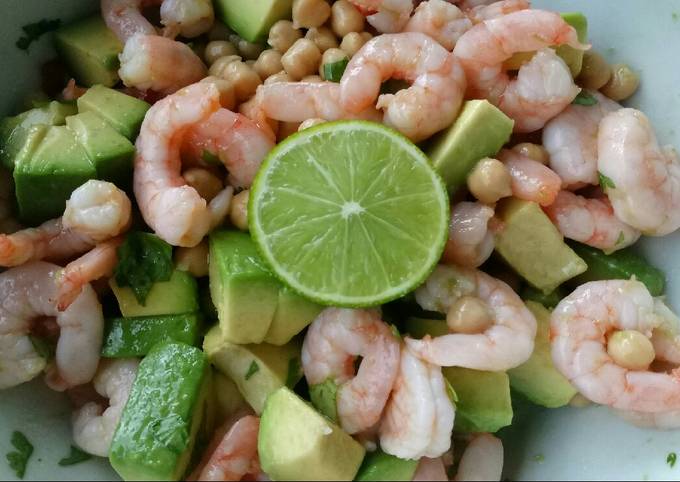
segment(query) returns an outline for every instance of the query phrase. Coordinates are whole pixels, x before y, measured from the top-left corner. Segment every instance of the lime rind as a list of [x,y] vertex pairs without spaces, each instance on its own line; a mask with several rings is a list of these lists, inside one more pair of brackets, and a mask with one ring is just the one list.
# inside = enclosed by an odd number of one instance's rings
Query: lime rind
[[[449,204],[445,184],[432,167],[427,156],[404,136],[379,124],[363,121],[336,121],[322,124],[295,134],[276,146],[265,159],[251,187],[248,207],[250,232],[262,256],[279,279],[298,293],[321,304],[350,307],[376,306],[400,297],[413,290],[423,282],[435,267],[442,254],[448,236]],[[310,166],[317,162],[316,169],[309,169],[304,172],[312,181],[304,185],[304,193],[285,181],[287,176],[301,169],[287,154],[303,145],[305,150],[314,150],[314,143],[307,142],[313,137],[325,134],[338,135],[344,131],[374,134],[386,138],[384,157],[406,155],[414,161],[413,176],[403,184],[386,185],[386,180],[395,181],[389,171],[396,168],[390,163],[372,165],[352,162],[362,156],[361,145],[345,144],[343,148],[348,149],[347,166],[335,169],[332,164],[319,165],[314,155],[305,160]],[[361,285],[361,280],[353,275],[365,275],[362,264],[368,256],[376,270],[370,274],[387,288],[366,294],[345,294],[348,286]],[[332,266],[329,272],[321,274],[323,281],[317,284],[301,282],[293,271],[311,263],[316,266]],[[357,216],[351,216],[355,203],[345,201],[357,192],[362,193],[361,201],[371,198],[365,206],[371,220],[371,229]],[[396,281],[390,278],[391,270],[418,250],[418,266]],[[420,232],[400,225],[402,218],[389,211],[404,210],[404,219],[428,221],[430,229]],[[290,223],[286,200],[305,203],[305,216]],[[366,251],[350,257],[351,246],[367,246]],[[263,229],[262,207],[266,207],[266,225],[277,229]],[[278,258],[300,259],[299,264],[281,263]],[[374,213],[391,214],[389,222]],[[273,186],[271,176],[279,176]]]

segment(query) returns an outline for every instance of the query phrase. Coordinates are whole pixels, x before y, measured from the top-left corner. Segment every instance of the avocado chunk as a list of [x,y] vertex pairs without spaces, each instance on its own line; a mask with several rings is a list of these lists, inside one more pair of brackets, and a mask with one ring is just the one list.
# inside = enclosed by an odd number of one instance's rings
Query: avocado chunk
[[486,100],[472,100],[466,101],[458,117],[452,126],[436,136],[426,150],[436,171],[440,174],[448,188],[449,192],[453,192],[466,184],[466,180],[469,173],[480,159],[495,155],[510,138],[513,130],[514,122],[500,110]]
[[292,15],[292,0],[261,0],[250,2],[242,2],[235,0],[216,0],[215,4],[218,17],[242,38],[250,42],[266,42],[269,30],[273,24],[282,19],[290,19]]
[[243,396],[257,414],[262,413],[267,397],[279,388],[285,386],[293,387],[302,377],[300,357],[301,345],[298,339],[282,346],[263,344],[238,345],[230,342],[225,339],[219,327],[214,327],[208,333],[205,338],[203,347],[212,364],[235,383]]
[[353,480],[362,462],[365,452],[364,448],[343,430],[318,413],[300,397],[286,387],[282,387],[272,394],[267,400],[260,422],[258,441],[258,451],[262,469],[274,480]]
[[128,400],[113,438],[109,454],[110,463],[123,480],[179,480],[185,473],[203,416],[205,401],[209,388],[209,363],[201,350],[181,343],[157,344],[141,363]]
[[109,30],[100,14],[96,16],[67,25],[57,30],[55,34],[55,47],[80,85],[89,86],[100,84],[111,88],[119,81],[118,70],[120,66],[118,55],[122,52],[122,45],[113,32]]
[[121,313],[126,318],[149,316],[170,315],[195,312],[199,310],[197,281],[187,272],[175,269],[168,281],[156,282],[149,292],[143,305],[138,302],[131,288],[118,286],[114,277],[110,279],[109,283],[118,301]]
[[128,139],[133,141],[136,137],[146,114],[150,106],[147,102],[101,85],[94,85],[85,94],[77,99],[77,103],[79,112],[94,112],[111,125],[115,130]]
[[129,186],[132,178],[133,158],[135,151],[134,145],[126,138],[120,134],[98,115],[92,112],[84,112],[77,115],[68,117],[66,121],[67,126],[71,128],[97,170],[98,178],[112,182],[119,186]]
[[[556,52],[565,62],[569,68],[573,77],[577,77],[581,71],[583,58],[583,50],[579,50],[567,45],[561,45],[556,48]],[[587,27],[588,25],[587,19],[581,12],[566,12],[561,14],[563,19],[576,30],[577,36],[580,43],[587,43],[588,31]]]
[[16,163],[16,159],[20,152],[24,151],[24,146],[29,140],[28,138],[31,127],[39,125],[43,126],[64,125],[66,117],[77,112],[75,103],[62,103],[53,101],[47,103],[43,106],[32,109],[13,117],[4,118],[0,125],[0,158],[3,166],[9,170],[13,170]]
[[107,320],[102,352],[102,356],[111,358],[122,357],[139,357],[147,355],[156,343],[173,341],[180,342],[197,347],[199,341],[201,321],[200,313],[184,313],[186,314],[124,318],[115,318]]
[[536,203],[513,198],[509,198],[500,202],[496,210],[496,215],[503,223],[503,229],[495,235],[496,250],[508,265],[533,286],[545,293],[549,293],[566,281],[586,271],[587,265],[564,241],[561,234]]
[[371,453],[367,453],[355,479],[357,481],[411,481],[418,467],[419,460],[411,459],[402,459],[384,452],[379,449]]
[[285,344],[311,322],[321,310],[320,306],[306,300],[283,286],[271,273],[259,255],[255,244],[247,233],[223,230],[210,234],[210,289],[213,302],[218,312],[219,321],[225,340],[235,343],[259,343],[263,341],[279,344]]
[[529,359],[523,364],[507,371],[512,389],[522,394],[535,404],[550,408],[555,408],[567,405],[577,392],[570,383],[554,366],[552,360],[550,340],[550,312],[540,304],[529,300],[525,305],[534,315],[537,321],[537,332],[534,351]]
[[50,126],[40,144],[35,149],[32,156],[22,158],[15,167],[14,176],[20,220],[30,225],[40,223],[49,219],[60,217],[64,212],[66,201],[74,190],[88,180],[96,178],[96,171],[91,161],[71,130],[65,126]]

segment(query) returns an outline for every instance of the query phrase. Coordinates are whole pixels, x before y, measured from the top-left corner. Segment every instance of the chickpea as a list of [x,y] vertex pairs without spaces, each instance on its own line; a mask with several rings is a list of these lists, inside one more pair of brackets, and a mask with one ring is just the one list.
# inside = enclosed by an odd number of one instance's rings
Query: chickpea
[[253,60],[257,59],[260,54],[266,49],[262,44],[254,43],[249,42],[245,40],[240,40],[237,45],[239,53],[244,59],[249,60]]
[[337,48],[327,49],[323,54],[321,64],[319,67],[319,73],[323,80],[333,80],[325,77],[325,71],[324,66],[328,64],[333,64],[339,62],[348,58],[346,53],[342,50]]
[[611,68],[603,57],[597,52],[593,50],[584,51],[582,69],[577,79],[578,84],[587,89],[598,90],[604,86],[609,80],[612,73]]
[[285,71],[281,71],[268,77],[264,82],[265,86],[266,85],[279,82],[292,82],[293,80]]
[[484,332],[493,322],[493,315],[486,303],[482,300],[474,296],[465,295],[459,298],[448,310],[446,319],[449,329],[457,333],[474,334]]
[[222,107],[227,109],[232,110],[236,107],[235,91],[232,83],[224,79],[213,76],[209,76],[201,80],[201,82],[214,84],[220,93],[220,103]]
[[282,64],[285,70],[293,79],[298,80],[308,75],[314,74],[317,70],[321,59],[321,53],[317,46],[311,40],[302,38],[296,41],[286,53],[282,57]]
[[350,58],[356,54],[370,38],[366,38],[362,33],[356,32],[350,32],[343,37],[340,47]]
[[362,32],[364,29],[364,24],[365,18],[348,0],[339,0],[332,4],[331,15],[331,27],[337,36],[341,38],[351,32]]
[[541,145],[528,142],[524,142],[514,146],[512,150],[529,158],[545,165],[547,165],[549,161],[549,155],[546,149]]
[[255,93],[258,86],[262,83],[258,74],[249,66],[245,62],[237,61],[228,64],[224,69],[222,73],[222,77],[232,83],[234,87],[235,96],[238,103],[243,103],[252,97]]
[[208,38],[210,41],[217,40],[227,40],[233,32],[223,23],[219,21],[215,21],[212,26],[208,33]]
[[190,168],[182,173],[187,184],[195,189],[202,198],[209,202],[224,188],[221,180],[211,172],[206,169],[200,168]]
[[281,53],[273,49],[269,49],[262,52],[259,56],[253,67],[263,81],[273,75],[283,70],[283,66],[281,62]]
[[311,118],[302,122],[298,128],[298,132],[317,125],[327,122],[326,120],[319,118]]
[[248,224],[247,213],[249,194],[249,190],[246,189],[237,194],[232,198],[229,216],[232,224],[240,230],[244,231],[248,231]]
[[323,80],[321,76],[317,75],[310,75],[301,79],[301,82],[312,83],[318,83],[323,82]]
[[652,344],[650,340],[640,332],[633,330],[622,330],[615,333],[608,338],[607,351],[616,364],[630,370],[647,370],[649,366],[654,360],[656,355]]
[[338,48],[338,42],[336,37],[332,30],[327,27],[321,27],[309,29],[305,35],[305,38],[313,41],[322,53],[331,48]]
[[616,64],[611,66],[612,75],[609,81],[599,90],[606,96],[616,101],[622,101],[633,95],[639,86],[640,80],[639,75],[635,72],[626,64]]
[[176,266],[180,270],[189,272],[193,276],[198,278],[207,276],[209,272],[208,260],[209,250],[208,242],[204,240],[196,246],[191,248],[183,247],[176,248],[174,257]]
[[207,64],[211,65],[218,59],[222,57],[237,55],[238,51],[236,47],[228,41],[220,40],[208,42],[205,48],[204,54],[204,58]]
[[511,176],[504,164],[496,159],[487,158],[480,160],[468,176],[467,183],[469,191],[480,201],[487,204],[493,204],[503,197],[507,197],[512,194],[511,187]]
[[241,57],[234,55],[228,55],[215,60],[214,62],[210,67],[208,71],[209,75],[219,77],[221,77],[227,65],[233,62],[241,61]]
[[331,6],[324,0],[293,0],[292,7],[292,14],[293,26],[296,28],[314,28],[322,25],[329,19],[331,12]]
[[303,37],[301,30],[295,28],[292,22],[287,20],[280,20],[273,25],[270,29],[268,39],[268,44],[274,49],[284,54],[295,42]]

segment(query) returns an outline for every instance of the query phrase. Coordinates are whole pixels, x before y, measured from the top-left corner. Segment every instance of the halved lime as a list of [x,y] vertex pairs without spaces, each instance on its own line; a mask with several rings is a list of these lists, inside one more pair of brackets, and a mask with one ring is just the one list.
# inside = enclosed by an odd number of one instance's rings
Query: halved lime
[[430,165],[427,157],[410,141],[395,131],[374,123],[359,121],[341,121],[325,123],[294,135],[278,145],[265,160],[251,188],[248,212],[250,231],[264,258],[281,280],[303,295],[320,303],[337,306],[374,306],[399,297],[413,289],[425,279],[440,258],[447,236],[449,209],[447,193],[443,183]]

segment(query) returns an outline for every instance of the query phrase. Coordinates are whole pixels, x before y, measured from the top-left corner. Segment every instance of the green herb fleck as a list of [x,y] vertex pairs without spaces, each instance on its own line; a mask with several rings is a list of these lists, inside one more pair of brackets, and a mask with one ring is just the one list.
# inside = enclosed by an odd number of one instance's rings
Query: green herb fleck
[[607,188],[615,189],[616,187],[615,183],[608,177],[599,172],[598,171],[599,182],[600,186],[604,189],[609,189]]
[[54,357],[55,351],[55,347],[51,345],[43,339],[33,336],[29,335],[29,339],[32,344],[34,349],[40,357],[48,361]]
[[61,459],[58,463],[59,466],[69,466],[84,462],[92,458],[93,457],[89,454],[72,445],[70,454],[66,457]]
[[332,63],[327,63],[323,65],[323,76],[325,80],[335,82],[340,82],[349,61],[346,57],[340,60]]
[[296,385],[302,374],[302,369],[300,360],[298,357],[294,357],[289,360],[288,369],[286,381],[286,386],[291,389]]
[[394,324],[390,324],[390,329],[392,333],[392,334],[397,340],[401,341],[402,339],[402,337],[400,333],[398,328]]
[[122,287],[130,287],[139,303],[145,305],[147,295],[155,282],[169,280],[173,272],[172,248],[169,244],[152,234],[140,232],[133,232],[128,235],[123,243],[118,249],[118,264],[115,269],[115,279],[117,284]]
[[590,106],[598,104],[598,101],[593,95],[586,91],[582,90],[575,98],[572,102],[572,104],[577,105],[586,106]]
[[245,378],[246,382],[248,380],[255,374],[259,371],[259,365],[253,360],[250,365],[246,374],[245,373]]
[[677,454],[674,452],[672,452],[667,455],[666,462],[671,468],[673,468],[675,464],[677,459]]
[[625,236],[623,232],[624,231],[621,231],[616,241],[615,246],[619,246],[621,244],[625,241]]
[[10,467],[15,473],[17,477],[23,479],[28,461],[33,452],[33,447],[24,434],[18,431],[14,431],[11,438],[11,444],[17,450],[6,454],[6,458]]
[[222,166],[222,162],[221,162],[219,157],[213,153],[209,151],[204,149],[202,152],[201,157],[204,162],[211,165]]
[[38,22],[25,25],[22,28],[25,35],[18,39],[15,44],[19,49],[27,51],[32,43],[37,40],[43,35],[48,32],[56,30],[61,25],[61,20],[57,19],[49,20],[43,19]]
[[310,399],[314,407],[323,415],[336,424],[338,420],[337,409],[337,392],[338,386],[331,377],[322,383],[312,385],[309,389]]
[[444,379],[446,386],[447,394],[451,402],[455,405],[459,400],[458,396],[450,382],[449,383],[448,379],[444,378]]
[[676,22],[680,19],[680,15],[676,12],[672,12],[671,16],[673,21]]
[[533,459],[534,461],[540,464],[544,462],[545,458],[543,454],[538,454],[533,457]]

